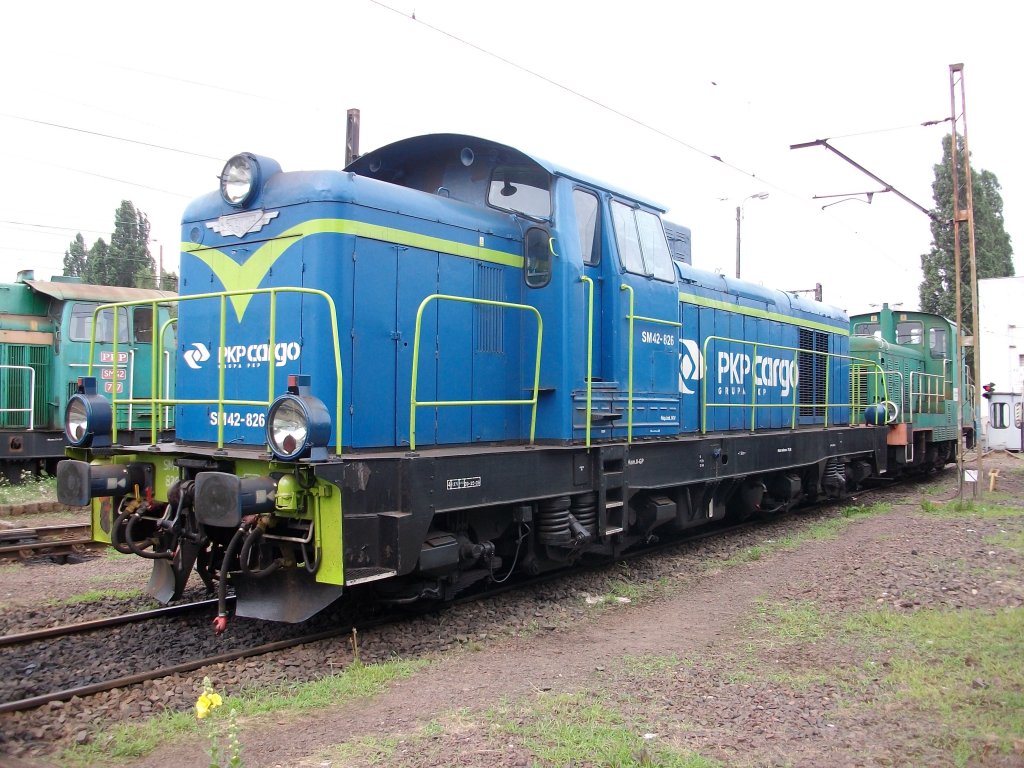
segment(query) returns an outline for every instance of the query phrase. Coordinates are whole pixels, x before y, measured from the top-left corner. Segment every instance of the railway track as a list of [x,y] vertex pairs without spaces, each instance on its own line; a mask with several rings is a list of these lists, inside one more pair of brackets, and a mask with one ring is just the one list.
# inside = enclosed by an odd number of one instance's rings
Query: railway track
[[0,559],[17,559],[28,560],[40,557],[64,557],[83,554],[88,550],[107,546],[91,541],[90,524],[73,524],[15,528],[0,530]]
[[[125,674],[113,674],[80,685],[61,687],[57,690],[25,696],[18,699],[0,703],[0,713],[33,709],[51,703],[127,687],[148,681],[193,671],[206,666],[269,654],[332,638],[352,635],[356,628],[361,631],[410,619],[409,606],[372,617],[353,620],[351,616],[332,626],[312,620],[312,627],[301,625],[275,625],[278,631],[292,636],[267,642],[244,642],[231,650],[198,654],[192,658],[180,658],[171,663],[157,663],[144,670]],[[0,648],[9,648],[33,642],[44,642],[156,619],[192,616],[190,624],[177,630],[178,636],[197,638],[213,635],[209,625],[210,615],[198,616],[204,609],[215,607],[216,599],[106,619],[0,637]],[[471,601],[491,598],[506,592],[528,588],[604,566],[608,563],[594,563],[591,567],[554,571],[526,579],[515,579],[458,599],[452,603],[428,604],[421,610],[410,613],[428,613]],[[723,524],[680,539],[667,540],[619,558],[620,562],[658,554],[664,551],[757,526],[758,522],[754,520],[732,524]],[[894,487],[886,485],[879,488],[859,491],[838,504],[864,503]],[[132,644],[162,649],[161,641],[119,638],[112,646],[129,648]],[[834,506],[836,501],[802,509],[803,513],[820,506]],[[57,649],[46,647],[39,652],[53,654]],[[108,666],[112,673],[120,667],[112,661]],[[778,520],[799,512],[788,512],[778,516]],[[16,674],[18,670],[8,668],[6,674]]]

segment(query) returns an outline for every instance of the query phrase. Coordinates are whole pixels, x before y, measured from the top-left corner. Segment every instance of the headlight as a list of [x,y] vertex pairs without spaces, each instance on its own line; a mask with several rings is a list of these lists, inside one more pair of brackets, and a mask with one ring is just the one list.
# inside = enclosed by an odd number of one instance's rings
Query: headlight
[[241,207],[250,201],[258,188],[260,173],[259,164],[254,156],[246,152],[235,156],[228,160],[224,167],[220,177],[220,184],[222,197],[230,206]]
[[314,459],[325,459],[327,443],[330,437],[331,419],[326,407],[321,400],[310,394],[310,377],[306,375],[289,375],[289,392],[277,398],[270,407],[267,422],[267,441],[276,458],[289,461],[308,456]]
[[83,377],[78,380],[78,392],[70,398],[65,413],[65,435],[69,443],[75,447],[88,447],[92,445],[109,444],[109,438],[112,425],[112,409],[109,401],[103,396],[96,394],[96,380],[92,377]]

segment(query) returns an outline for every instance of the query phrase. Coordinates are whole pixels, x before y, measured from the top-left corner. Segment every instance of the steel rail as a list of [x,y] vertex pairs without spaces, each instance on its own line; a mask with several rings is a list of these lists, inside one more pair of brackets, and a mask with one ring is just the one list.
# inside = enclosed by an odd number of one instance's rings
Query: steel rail
[[268,653],[351,633],[352,627],[340,627],[303,637],[269,643],[252,648],[247,648],[157,669],[87,685],[0,704],[0,713],[19,711],[36,708],[55,701],[67,701],[74,697],[86,696],[145,682],[145,681],[193,671],[206,666],[233,661],[244,657],[262,655]]
[[[0,647],[3,647],[35,641],[84,633],[104,628],[145,621],[157,618],[175,616],[217,605],[217,599],[209,599],[193,603],[166,607],[134,613],[45,628],[0,636]],[[234,596],[229,596],[228,600],[234,600]]]

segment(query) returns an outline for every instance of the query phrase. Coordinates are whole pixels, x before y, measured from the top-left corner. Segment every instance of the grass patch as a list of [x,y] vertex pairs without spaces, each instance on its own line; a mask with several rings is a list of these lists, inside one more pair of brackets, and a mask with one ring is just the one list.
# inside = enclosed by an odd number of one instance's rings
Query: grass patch
[[23,470],[19,483],[12,483],[6,476],[0,475],[0,505],[16,505],[44,501],[52,501],[56,499],[56,478],[48,475],[37,477],[29,470]]
[[55,606],[60,605],[72,605],[85,604],[99,602],[107,598],[121,599],[125,600],[140,597],[146,595],[141,589],[97,589],[88,591],[62,599],[48,601],[47,605]]
[[804,530],[746,548],[720,563],[713,564],[714,567],[733,566],[757,561],[777,551],[790,550],[798,548],[809,541],[835,539],[855,520],[887,513],[891,509],[890,505],[881,503],[868,506],[855,505],[841,509],[840,516],[815,523]]
[[992,546],[1002,547],[1013,550],[1020,553],[1024,553],[1024,531],[1020,531],[1015,533],[1001,533],[997,535],[986,537],[983,542]]
[[969,764],[981,746],[995,744],[1007,754],[1024,736],[1024,667],[1019,662],[1024,656],[1024,611],[1006,610],[994,612],[925,610],[909,613],[881,610],[866,613],[848,620],[844,626],[854,637],[875,647],[883,646],[893,652],[889,673],[885,680],[893,696],[937,717],[944,728],[938,736],[959,764]]
[[122,553],[111,546],[102,550],[102,556],[107,559],[115,561],[133,559],[137,558],[139,556],[132,554]]
[[[224,697],[224,704],[215,714],[226,723],[228,712],[233,709],[240,718],[284,712],[301,712],[343,703],[348,700],[370,697],[381,692],[394,680],[409,677],[428,662],[391,661],[370,665],[352,664],[342,672],[315,681],[272,688],[251,688],[236,696]],[[192,711],[182,713],[166,713],[140,723],[127,723],[106,727],[94,743],[70,748],[61,755],[61,764],[81,766],[104,766],[110,763],[144,756],[161,746],[208,732],[207,726],[197,720]]]
[[1024,516],[1024,508],[1016,506],[1002,506],[995,504],[967,499],[963,500],[956,499],[944,503],[934,502],[927,500],[921,501],[921,509],[926,514],[944,518],[967,518],[974,517],[986,519]]
[[622,658],[622,668],[628,675],[642,677],[652,677],[677,668],[683,663],[677,655],[671,654],[667,656],[660,656],[652,654],[627,655]]
[[568,766],[581,764],[619,768],[634,766],[658,766],[664,768],[711,768],[719,764],[694,753],[678,751],[656,739],[644,739],[647,727],[627,721],[621,714],[600,702],[595,694],[582,693],[573,695],[539,696],[530,703],[524,703],[490,713],[494,733],[504,741],[515,740],[536,756],[536,764]]
[[828,634],[830,620],[810,601],[796,601],[782,604],[758,601],[755,615],[750,621],[751,627],[767,645],[773,646],[815,642],[824,638]]
[[399,745],[399,739],[392,737],[379,737],[367,735],[350,740],[332,747],[324,754],[325,759],[324,764],[331,764],[336,762],[340,765],[348,765],[354,762],[364,763],[374,765],[396,765],[395,754]]

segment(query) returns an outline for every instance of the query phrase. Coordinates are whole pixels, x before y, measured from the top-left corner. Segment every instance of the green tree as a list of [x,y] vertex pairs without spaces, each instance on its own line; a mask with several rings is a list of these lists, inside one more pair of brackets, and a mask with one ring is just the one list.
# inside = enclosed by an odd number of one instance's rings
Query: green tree
[[[951,165],[952,135],[943,137],[943,158],[941,163],[934,166],[935,178],[932,186],[935,207],[932,211],[932,245],[929,252],[921,256],[923,278],[919,291],[922,311],[933,312],[954,320],[955,312],[955,267],[953,233],[953,187]],[[975,171],[972,165],[972,188],[977,279],[1013,276],[1014,270],[1010,238],[1004,227],[1003,206],[998,178],[988,170]],[[969,232],[963,221],[960,227],[962,328],[971,329],[972,308],[970,290]],[[966,209],[966,184],[962,172],[958,197],[960,210]],[[958,140],[958,155],[963,158],[962,140]]]
[[177,293],[178,289],[179,278],[176,272],[161,271],[160,289]]
[[148,249],[150,226],[147,216],[142,212],[137,210],[130,201],[124,200],[115,214],[115,225],[110,245],[109,259],[112,265],[114,281],[105,284],[133,287],[144,287],[151,288],[155,286],[155,263]]
[[85,269],[82,276],[86,282],[95,284],[108,285],[113,285],[109,277],[110,270],[109,265],[109,247],[103,238],[98,238],[89,251],[87,255]]
[[86,248],[84,238],[79,232],[74,241],[69,245],[69,249],[65,251],[63,265],[63,274],[66,276],[83,276],[85,272],[88,253]]

